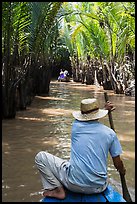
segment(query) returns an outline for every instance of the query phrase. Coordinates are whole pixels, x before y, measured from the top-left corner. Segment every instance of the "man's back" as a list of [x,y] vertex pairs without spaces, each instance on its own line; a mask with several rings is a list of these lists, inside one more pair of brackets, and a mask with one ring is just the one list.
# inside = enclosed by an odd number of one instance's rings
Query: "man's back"
[[69,180],[73,183],[75,183],[82,186],[83,185],[87,185],[88,186],[93,185],[97,186],[100,185],[104,185],[105,182],[107,178],[107,164],[108,152],[110,151],[111,156],[116,156],[122,152],[120,144],[114,131],[108,127],[99,122],[98,120],[82,122],[77,120],[75,120],[72,127],[72,133],[71,154],[70,161]]

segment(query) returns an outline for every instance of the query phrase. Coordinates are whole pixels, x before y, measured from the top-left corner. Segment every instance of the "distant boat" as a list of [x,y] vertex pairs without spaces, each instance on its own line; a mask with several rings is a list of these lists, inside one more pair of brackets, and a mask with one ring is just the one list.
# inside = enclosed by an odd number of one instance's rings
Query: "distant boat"
[[67,76],[63,78],[58,78],[58,82],[70,82],[70,77],[67,77]]
[[87,194],[75,193],[67,190],[67,195],[65,199],[61,200],[61,199],[46,197],[40,200],[40,202],[126,202],[126,201],[121,194],[114,189],[111,185],[108,185],[108,186],[104,192],[96,194],[90,194],[92,195]]

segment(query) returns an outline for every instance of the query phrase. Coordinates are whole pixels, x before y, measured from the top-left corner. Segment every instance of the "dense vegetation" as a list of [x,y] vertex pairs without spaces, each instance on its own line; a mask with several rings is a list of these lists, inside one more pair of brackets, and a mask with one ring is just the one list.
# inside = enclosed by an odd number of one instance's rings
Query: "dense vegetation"
[[2,2],[2,92],[3,118],[15,118],[17,110],[24,110],[32,102],[34,95],[48,94],[51,77],[59,74],[60,68],[68,69],[73,78],[73,80],[88,84],[94,84],[96,81],[106,89],[113,89],[115,93],[125,93],[134,79],[135,71],[135,2]]

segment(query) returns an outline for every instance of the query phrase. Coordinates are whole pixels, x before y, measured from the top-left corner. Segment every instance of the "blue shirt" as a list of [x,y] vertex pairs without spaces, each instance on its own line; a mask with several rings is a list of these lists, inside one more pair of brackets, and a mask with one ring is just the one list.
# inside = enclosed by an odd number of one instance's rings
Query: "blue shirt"
[[107,168],[108,152],[113,157],[120,155],[122,153],[122,149],[119,141],[116,134],[112,129],[108,127],[96,120],[97,121],[89,121],[83,122],[76,120],[72,124],[71,147],[70,164],[68,173],[68,177],[69,181],[73,183],[78,185],[87,187],[91,186],[96,187],[104,185],[107,179]]

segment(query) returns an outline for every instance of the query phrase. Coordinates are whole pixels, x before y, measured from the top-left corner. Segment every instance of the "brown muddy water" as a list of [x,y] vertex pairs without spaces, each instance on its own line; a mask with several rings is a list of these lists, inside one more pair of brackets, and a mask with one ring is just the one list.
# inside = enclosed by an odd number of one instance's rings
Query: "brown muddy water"
[[[35,156],[39,151],[43,150],[65,159],[69,159],[70,151],[70,139],[71,127],[73,120],[72,111],[79,110],[80,101],[85,98],[95,97],[99,98],[101,107],[104,108],[104,95],[102,87],[98,87],[79,83],[69,82],[68,83],[53,81],[50,84],[50,91],[49,96],[36,96],[31,106],[26,109],[28,110],[17,112],[16,119],[10,120],[3,120],[2,123],[2,202],[39,202],[41,198],[42,186],[39,173],[35,166],[34,160]],[[110,100],[115,105],[116,110],[112,112],[115,129],[123,149],[122,158],[126,167],[127,172],[125,177],[129,191],[133,201],[135,201],[135,98],[121,94],[121,95],[114,94],[113,91],[107,91]],[[108,175],[110,184],[114,186],[116,190],[122,193],[119,174],[113,166],[111,158],[109,156],[108,165]],[[100,120],[100,121],[109,126],[108,116]]]

